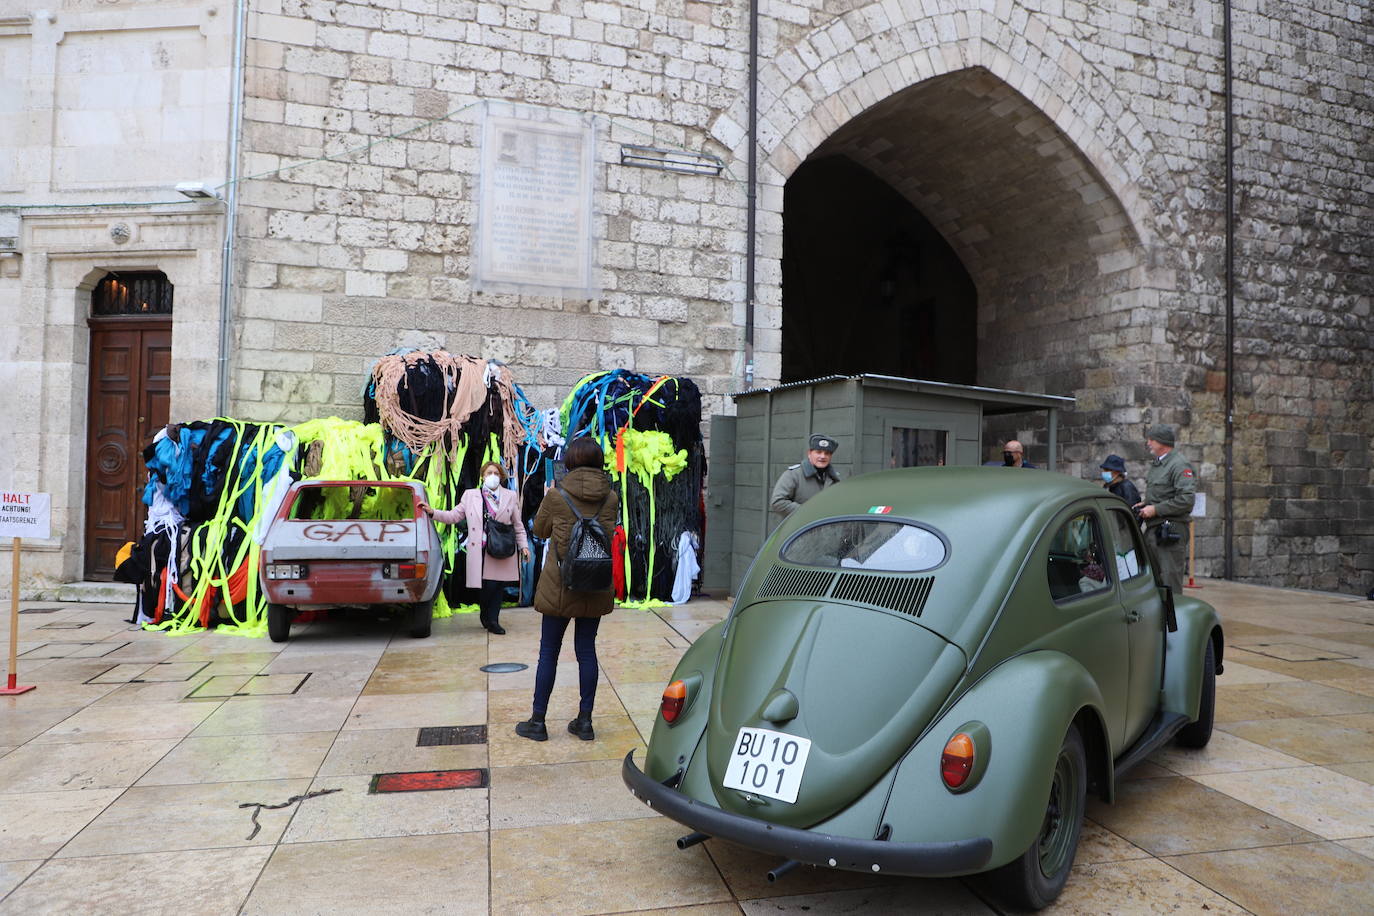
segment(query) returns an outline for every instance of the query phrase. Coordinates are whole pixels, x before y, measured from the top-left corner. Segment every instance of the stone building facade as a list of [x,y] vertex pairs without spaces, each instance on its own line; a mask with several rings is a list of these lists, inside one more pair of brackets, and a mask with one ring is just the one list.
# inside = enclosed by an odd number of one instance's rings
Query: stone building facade
[[[585,372],[618,366],[696,378],[711,412],[732,410],[728,393],[789,378],[787,335],[820,341],[818,360],[846,345],[859,359],[827,371],[862,371],[864,347],[914,363],[867,291],[936,282],[903,264],[815,259],[812,269],[854,276],[854,300],[821,304],[814,326],[801,324],[784,248],[826,252],[828,225],[795,220],[798,170],[838,159],[860,167],[945,243],[976,291],[962,382],[1077,397],[1060,426],[1061,466],[1088,477],[1108,451],[1123,454],[1143,478],[1143,428],[1172,422],[1202,481],[1208,509],[1197,525],[1198,572],[1223,573],[1227,386],[1234,399],[1233,573],[1249,581],[1361,592],[1374,582],[1374,344],[1370,315],[1374,291],[1374,82],[1370,8],[1354,2],[1231,0],[1235,271],[1230,372],[1227,359],[1225,50],[1222,0],[1079,2],[1075,0],[760,0],[758,10],[756,245],[753,309],[748,306],[750,0],[455,0],[249,0],[241,67],[235,68],[233,9],[179,0],[70,0],[56,12],[22,16],[15,0],[0,0],[0,74],[26,82],[22,104],[0,102],[0,120],[69,123],[66,147],[38,128],[0,139],[0,163],[46,157],[51,171],[0,172],[0,219],[17,223],[18,252],[0,261],[0,303],[19,328],[12,383],[24,396],[0,410],[38,446],[39,465],[12,458],[14,486],[54,491],[58,530],[43,576],[80,578],[87,370],[81,316],[93,279],[136,250],[147,268],[179,273],[173,339],[172,419],[206,416],[217,394],[233,414],[260,421],[360,415],[358,391],[369,360],[395,346],[436,346],[508,361],[533,402],[553,406]],[[483,100],[595,117],[598,298],[478,291],[471,279]],[[67,115],[70,98],[98,108],[101,72],[78,44],[96,33],[147,54],[147,73],[178,70],[181,87],[210,87],[186,150],[108,179],[64,179],[62,169],[104,154],[96,122]],[[225,150],[239,139],[228,294],[229,348],[220,350],[215,299],[225,207],[214,202],[169,203],[166,189],[182,178],[228,179]],[[700,152],[720,159],[721,174],[685,174],[620,164],[628,144]],[[159,56],[152,20],[179,15],[206,45],[200,59]],[[1043,429],[992,425],[987,443],[1014,434],[1043,458]],[[117,248],[107,240],[113,200],[138,233]],[[134,94],[139,111],[167,108],[168,98]],[[241,119],[228,117],[233,85],[243,86]],[[219,393],[213,369],[224,358],[229,389]]]

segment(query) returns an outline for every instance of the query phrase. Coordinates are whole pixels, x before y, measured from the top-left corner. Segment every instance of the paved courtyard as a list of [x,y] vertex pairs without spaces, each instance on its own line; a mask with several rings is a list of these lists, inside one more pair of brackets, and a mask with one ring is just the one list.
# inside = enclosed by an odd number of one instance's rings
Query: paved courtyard
[[[715,840],[680,852],[671,843],[686,830],[634,802],[619,780],[619,759],[648,738],[663,684],[686,645],[726,612],[724,602],[702,599],[654,612],[621,609],[603,622],[596,742],[579,742],[561,727],[577,708],[570,638],[550,713],[551,739],[539,745],[514,736],[512,725],[528,715],[539,620],[531,609],[507,609],[505,637],[488,637],[472,615],[437,622],[431,639],[411,640],[387,619],[363,614],[298,626],[288,644],[215,635],[174,638],[130,628],[123,605],[23,604],[20,682],[39,686],[24,696],[0,698],[0,913],[264,914],[281,913],[663,914],[995,913],[970,883],[800,870],[771,886],[763,877],[772,860]],[[1345,914],[1374,911],[1374,602],[1334,595],[1204,581],[1200,594],[1220,609],[1229,635],[1214,738],[1205,752],[1161,751],[1131,774],[1115,805],[1091,804],[1075,871],[1054,913]],[[436,791],[371,793],[377,774],[455,769],[486,769],[487,786]],[[420,728],[485,724],[485,742],[418,746]],[[487,675],[480,666],[504,660],[529,663],[524,672]]]

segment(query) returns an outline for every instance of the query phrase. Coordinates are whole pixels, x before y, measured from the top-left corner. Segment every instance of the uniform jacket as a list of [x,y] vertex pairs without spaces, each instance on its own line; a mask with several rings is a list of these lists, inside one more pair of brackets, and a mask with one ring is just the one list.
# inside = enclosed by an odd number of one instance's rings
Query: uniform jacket
[[[536,537],[549,538],[549,546],[545,553],[545,563],[540,575],[534,599],[535,608],[543,614],[566,618],[603,616],[613,611],[614,593],[610,590],[603,592],[574,592],[563,589],[560,563],[565,554],[576,518],[565,500],[555,492],[549,491],[545,496],[533,521],[533,530]],[[569,471],[560,485],[585,518],[595,512],[605,498],[597,517],[609,540],[613,535],[619,512],[619,499],[612,490],[609,476],[599,468],[583,467]]]
[[808,499],[820,492],[822,488],[839,482],[839,475],[831,465],[822,471],[816,468],[808,461],[788,467],[779,478],[773,490],[771,500],[771,510],[783,518],[787,517]]
[[[496,490],[498,505],[491,517],[514,526],[517,551],[513,556],[499,559],[488,556],[484,551],[483,500],[480,487],[467,490],[462,495],[457,506],[451,510],[434,510],[433,517],[436,522],[455,524],[466,519],[468,523],[468,559],[466,565],[465,585],[470,588],[480,588],[482,579],[506,582],[519,581],[518,559],[520,551],[527,549],[528,543],[516,492],[501,486]],[[480,556],[480,563],[474,560]]]
[[1159,519],[1171,518],[1184,519],[1190,516],[1194,505],[1197,481],[1192,467],[1175,448],[1163,456],[1152,461],[1147,473],[1145,503],[1154,506]]

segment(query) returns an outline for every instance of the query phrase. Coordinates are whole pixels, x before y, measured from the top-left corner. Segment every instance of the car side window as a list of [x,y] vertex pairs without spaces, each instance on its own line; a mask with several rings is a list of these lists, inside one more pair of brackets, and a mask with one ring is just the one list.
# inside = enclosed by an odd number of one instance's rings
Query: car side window
[[1105,554],[1102,538],[1095,515],[1089,512],[1085,512],[1070,519],[1059,528],[1050,542],[1047,563],[1047,576],[1051,596],[1057,602],[1106,589],[1111,585],[1103,560]]
[[1140,541],[1140,534],[1133,519],[1125,511],[1111,510],[1107,513],[1111,520],[1116,548],[1115,555],[1115,565],[1120,579],[1124,581],[1144,574],[1147,570]]

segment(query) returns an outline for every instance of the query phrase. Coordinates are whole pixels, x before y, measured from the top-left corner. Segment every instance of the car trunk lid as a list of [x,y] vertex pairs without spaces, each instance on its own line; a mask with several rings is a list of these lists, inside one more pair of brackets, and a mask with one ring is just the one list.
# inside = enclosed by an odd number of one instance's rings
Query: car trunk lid
[[[810,826],[835,814],[861,795],[912,745],[944,702],[966,667],[966,657],[958,647],[904,615],[844,604],[801,600],[762,601],[740,610],[733,618],[713,685],[707,760],[717,801],[723,809],[790,826]],[[742,727],[766,729],[808,739],[811,744],[794,804],[721,785]]]
[[372,560],[407,559],[415,557],[419,544],[416,520],[315,520],[280,520],[271,527],[263,548],[269,562],[328,559],[339,560]]

